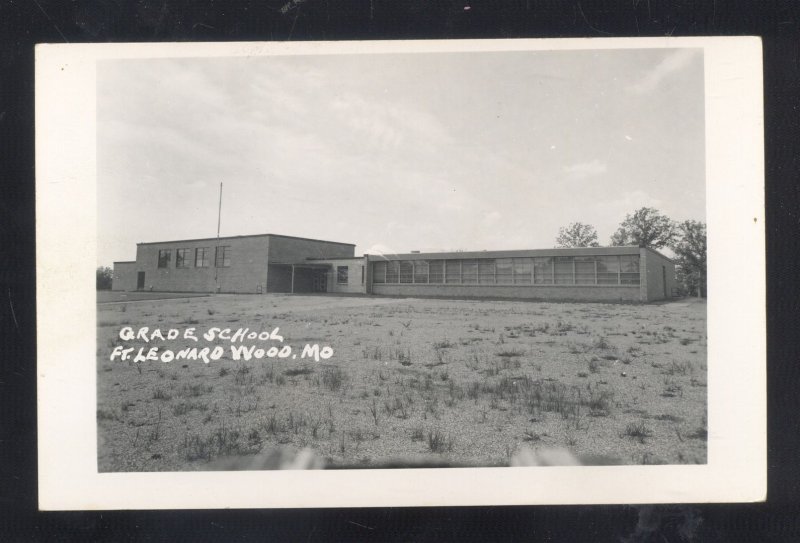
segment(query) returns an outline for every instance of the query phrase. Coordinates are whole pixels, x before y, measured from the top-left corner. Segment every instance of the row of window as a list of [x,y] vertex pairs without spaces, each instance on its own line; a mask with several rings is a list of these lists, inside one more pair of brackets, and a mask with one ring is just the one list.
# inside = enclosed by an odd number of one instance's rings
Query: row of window
[[[207,247],[193,249],[183,248],[176,250],[176,268],[191,268],[192,256],[194,256],[194,267],[199,268],[209,267],[211,255],[211,248]],[[214,248],[214,257],[215,267],[230,267],[230,246],[219,246]],[[158,250],[158,268],[170,268],[172,257],[172,249]]]
[[615,256],[557,257],[510,258],[500,259],[384,261],[373,262],[373,283],[398,284],[416,283],[433,284],[469,284],[568,285],[640,285],[638,254]]

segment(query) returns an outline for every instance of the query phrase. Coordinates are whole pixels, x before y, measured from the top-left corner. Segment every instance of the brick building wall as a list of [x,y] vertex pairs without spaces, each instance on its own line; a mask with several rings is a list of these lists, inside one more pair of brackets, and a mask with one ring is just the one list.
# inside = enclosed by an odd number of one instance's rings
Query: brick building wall
[[588,301],[627,302],[640,301],[640,286],[549,285],[457,285],[435,284],[415,284],[401,285],[377,284],[373,283],[371,287],[374,294],[381,295],[417,296],[478,297],[519,299]]
[[131,291],[136,289],[137,271],[137,263],[134,261],[121,261],[113,263],[112,286],[112,291]]
[[[267,261],[270,239],[266,236],[243,236],[214,239],[193,240],[170,242],[142,243],[137,245],[137,271],[145,273],[145,290],[181,292],[213,292],[216,283],[221,293],[250,293],[263,292],[267,282]],[[217,246],[228,247],[229,266],[215,267],[215,256]],[[188,250],[189,260],[185,267],[177,268],[177,252],[180,248]],[[197,249],[206,249],[206,266],[196,266]],[[159,251],[170,251],[170,258],[165,267],[159,267]]]
[[641,281],[642,297],[642,301],[653,301],[670,298],[676,287],[675,266],[673,262],[654,250],[650,249],[642,248],[640,257],[642,278]]

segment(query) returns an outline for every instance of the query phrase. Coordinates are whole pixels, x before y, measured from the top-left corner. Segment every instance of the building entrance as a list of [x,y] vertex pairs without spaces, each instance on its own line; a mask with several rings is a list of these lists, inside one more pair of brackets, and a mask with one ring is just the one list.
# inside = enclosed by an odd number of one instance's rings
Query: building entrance
[[313,292],[327,292],[327,274],[326,270],[314,270],[312,285],[313,285]]

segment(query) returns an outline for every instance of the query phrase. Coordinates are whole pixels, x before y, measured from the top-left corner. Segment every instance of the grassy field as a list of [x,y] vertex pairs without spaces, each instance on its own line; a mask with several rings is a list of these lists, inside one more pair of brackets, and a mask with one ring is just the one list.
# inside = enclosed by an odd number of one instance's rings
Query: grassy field
[[[566,447],[577,454],[606,456],[627,464],[705,463],[707,442],[706,407],[706,307],[703,301],[685,300],[661,304],[635,305],[271,295],[238,295],[98,304],[98,459],[100,471],[165,471],[202,469],[220,457],[255,454],[274,446],[307,447],[334,464],[370,465],[392,459],[427,459],[484,466],[503,465],[522,448]],[[196,328],[198,336],[211,327],[268,331],[277,327],[298,358],[232,361],[228,341],[216,339],[208,345],[225,347],[225,357],[207,364],[197,360],[135,362],[108,359],[115,346],[184,348],[204,345],[183,338],[165,342],[123,341],[118,336],[122,327]],[[304,344],[329,345],[335,354],[327,360],[300,359]],[[242,345],[271,345],[280,343],[246,341]]]

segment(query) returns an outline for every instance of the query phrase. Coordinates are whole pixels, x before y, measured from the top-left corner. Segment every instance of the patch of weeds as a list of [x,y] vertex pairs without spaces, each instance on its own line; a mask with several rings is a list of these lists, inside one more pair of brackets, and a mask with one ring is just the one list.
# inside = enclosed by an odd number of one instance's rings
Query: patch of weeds
[[661,395],[663,397],[674,397],[678,396],[683,397],[683,386],[671,379],[665,379],[663,391]]
[[221,367],[218,373],[220,377],[224,377],[230,373],[230,370],[226,367],[222,366],[224,367]]
[[334,392],[340,390],[346,377],[344,372],[340,368],[333,366],[323,368],[321,383],[329,390]]
[[[396,352],[396,357],[400,364],[404,366],[408,366],[412,365],[410,349],[405,351],[398,349]],[[436,351],[439,352],[441,351]]]
[[308,375],[314,373],[315,369],[308,367],[301,367],[297,368],[291,368],[284,371],[283,374],[289,377],[300,375]]
[[532,431],[533,430],[526,430],[524,433],[523,440],[529,442],[537,442],[541,440],[541,435]]
[[207,311],[208,315],[213,315],[215,314],[215,310],[211,308],[208,308]]
[[644,421],[640,421],[633,423],[629,423],[626,427],[624,434],[625,436],[633,438],[644,444],[647,438],[651,437],[653,433],[651,429],[647,427]]
[[594,348],[604,350],[612,349],[612,345],[610,344],[605,336],[596,336],[593,341],[592,344]]
[[661,414],[654,417],[654,419],[664,421],[676,423],[685,421],[682,417],[670,414]]
[[587,362],[588,368],[591,373],[596,373],[598,372],[600,367],[600,363],[599,359],[593,357],[592,359],[591,359]]
[[444,340],[437,342],[433,343],[433,348],[437,350],[440,349],[452,348],[456,345],[450,341],[446,338]]
[[590,410],[590,415],[597,417],[602,417],[610,415],[613,403],[614,393],[609,390],[592,390],[586,405]]
[[373,347],[365,347],[363,350],[363,354],[365,359],[382,360],[383,356],[383,351],[380,346],[375,346]]
[[243,364],[239,364],[236,369],[234,375],[234,383],[237,385],[244,385],[249,384],[253,382],[253,377],[249,375],[251,371],[250,367]]
[[454,447],[454,440],[451,434],[445,434],[441,429],[434,429],[427,432],[427,441],[428,447],[432,452],[439,453],[452,451]]
[[162,400],[166,401],[171,399],[172,397],[168,392],[160,387],[156,387],[153,392],[153,399],[158,400]]
[[201,383],[197,383],[195,384],[184,384],[179,391],[179,395],[186,397],[197,397],[209,393],[213,391],[213,385],[209,385]]
[[110,409],[101,409],[103,408],[97,410],[97,420],[110,420],[115,421],[120,419],[116,412]]
[[524,351],[515,349],[507,349],[496,353],[496,356],[504,358],[518,357],[526,355]]
[[693,369],[690,362],[680,362],[672,361],[671,364],[662,372],[668,375],[673,375],[677,374],[681,375],[685,375]]
[[204,411],[208,411],[208,405],[204,403],[198,402],[185,401],[181,401],[173,406],[172,411],[175,416],[181,416],[186,414],[193,410]]
[[411,429],[411,440],[414,441],[420,441],[424,440],[425,436],[424,435],[424,430],[422,426],[418,426]]
[[578,372],[577,375],[578,377],[582,378],[586,378],[590,375],[586,372]]

